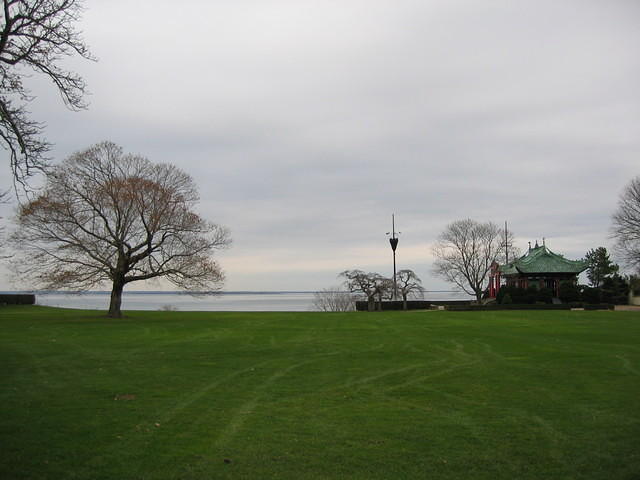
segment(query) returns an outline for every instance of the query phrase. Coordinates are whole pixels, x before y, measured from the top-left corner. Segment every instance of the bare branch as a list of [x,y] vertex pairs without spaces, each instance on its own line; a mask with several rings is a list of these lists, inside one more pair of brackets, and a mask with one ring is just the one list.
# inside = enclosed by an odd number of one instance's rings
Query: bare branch
[[[469,295],[475,295],[477,300],[481,300],[491,266],[494,261],[502,261],[504,257],[504,239],[498,226],[490,222],[486,223],[480,223],[470,219],[454,221],[442,232],[432,250],[436,258],[433,269],[434,274],[455,285]],[[508,234],[507,243],[512,243],[509,239],[513,236]]]
[[3,0],[0,15],[0,137],[2,145],[9,153],[10,168],[16,184],[27,188],[27,183],[32,176],[45,171],[49,162],[48,153],[51,145],[41,137],[45,125],[30,119],[26,106],[33,99],[22,80],[32,71],[42,74],[51,80],[67,108],[76,111],[86,108],[85,96],[87,92],[85,82],[80,76],[61,67],[63,58],[77,55],[88,60],[94,60],[79,33],[74,27],[80,17],[82,6],[81,0]]
[[620,196],[617,209],[612,218],[613,222],[611,233],[616,242],[614,249],[615,254],[628,269],[632,270],[636,273],[640,273],[640,176],[633,179],[625,188]]

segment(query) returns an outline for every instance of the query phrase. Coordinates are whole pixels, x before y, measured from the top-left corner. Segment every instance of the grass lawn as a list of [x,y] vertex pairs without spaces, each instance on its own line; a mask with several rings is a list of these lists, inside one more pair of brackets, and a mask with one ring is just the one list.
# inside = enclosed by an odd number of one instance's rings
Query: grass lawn
[[0,307],[0,478],[5,479],[371,479],[640,479],[640,312],[517,311],[509,312],[259,313],[129,312],[124,320],[105,319],[100,312],[33,307]]

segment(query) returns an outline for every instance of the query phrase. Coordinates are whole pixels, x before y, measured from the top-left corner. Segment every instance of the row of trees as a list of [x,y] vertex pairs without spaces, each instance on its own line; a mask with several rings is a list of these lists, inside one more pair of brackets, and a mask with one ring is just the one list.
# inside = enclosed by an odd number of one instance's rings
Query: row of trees
[[422,286],[421,279],[410,269],[399,270],[395,277],[395,286],[396,290],[394,293],[394,279],[385,277],[376,272],[365,272],[361,270],[356,269],[342,271],[338,276],[344,279],[343,284],[344,290],[340,287],[333,287],[316,292],[314,299],[314,307],[321,311],[347,311],[355,309],[355,301],[360,298],[367,300],[369,312],[375,310],[377,300],[379,310],[383,300],[392,300],[400,296],[403,302],[403,310],[408,308],[407,302],[409,298],[422,298],[425,290]]
[[396,274],[395,283],[397,291],[394,292],[394,279],[385,277],[377,273],[367,273],[361,270],[345,270],[339,276],[345,279],[344,284],[347,290],[352,293],[361,294],[365,297],[367,302],[369,311],[375,310],[375,301],[378,300],[379,310],[384,299],[390,300],[395,298],[399,295],[402,299],[403,303],[403,309],[407,310],[407,301],[409,297],[420,298],[423,296],[424,290],[421,283],[421,279],[410,269],[399,270]]

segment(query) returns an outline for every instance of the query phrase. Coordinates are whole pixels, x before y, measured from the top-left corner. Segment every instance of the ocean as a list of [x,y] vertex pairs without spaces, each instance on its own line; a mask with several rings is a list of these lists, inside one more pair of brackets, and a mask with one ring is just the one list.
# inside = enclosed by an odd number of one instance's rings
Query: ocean
[[[224,292],[206,296],[192,296],[181,292],[125,291],[123,295],[122,310],[167,310],[190,311],[310,311],[314,310],[313,304],[314,292]],[[50,306],[79,309],[108,310],[110,292],[99,292],[93,291],[77,294],[72,294],[64,292],[48,292],[44,293],[36,292],[36,304]],[[460,300],[469,298],[465,293],[451,291],[433,291],[425,293],[425,298],[431,300]]]

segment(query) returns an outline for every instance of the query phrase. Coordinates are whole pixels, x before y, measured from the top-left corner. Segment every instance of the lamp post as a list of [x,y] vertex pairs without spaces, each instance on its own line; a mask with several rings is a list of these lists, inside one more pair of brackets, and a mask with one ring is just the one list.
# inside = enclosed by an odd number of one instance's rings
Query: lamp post
[[395,216],[396,215],[392,214],[392,231],[386,233],[387,235],[391,234],[392,235],[389,241],[392,249],[393,255],[393,300],[397,300],[397,290],[396,267],[396,250],[398,243],[398,239],[395,234],[399,234],[402,232],[395,232]]

